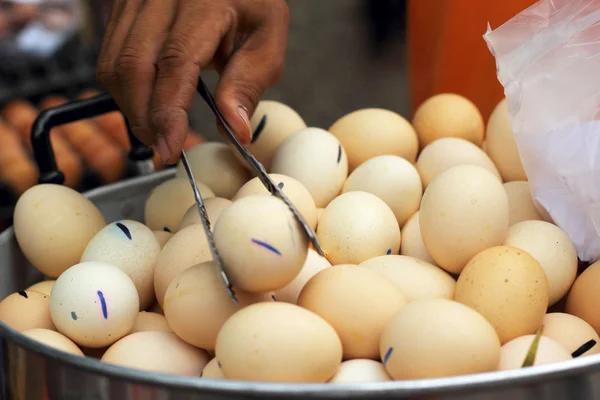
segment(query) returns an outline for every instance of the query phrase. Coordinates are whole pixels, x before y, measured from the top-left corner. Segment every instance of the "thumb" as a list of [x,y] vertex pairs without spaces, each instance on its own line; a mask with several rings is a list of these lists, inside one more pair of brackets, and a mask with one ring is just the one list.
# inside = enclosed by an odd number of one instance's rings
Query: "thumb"
[[[216,103],[239,141],[243,144],[249,144],[252,138],[252,134],[250,120],[261,98],[265,91],[280,80],[283,70],[284,52],[273,51],[267,43],[261,43],[259,37],[251,37],[230,59],[225,66],[216,90]],[[219,127],[222,133],[223,127]]]

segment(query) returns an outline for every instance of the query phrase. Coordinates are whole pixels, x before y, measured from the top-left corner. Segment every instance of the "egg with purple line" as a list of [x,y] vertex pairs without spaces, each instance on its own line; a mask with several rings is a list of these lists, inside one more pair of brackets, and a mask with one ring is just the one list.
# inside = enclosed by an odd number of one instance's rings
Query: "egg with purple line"
[[284,287],[298,275],[308,255],[308,239],[300,224],[296,220],[286,204],[278,198],[260,195],[252,195],[235,200],[232,205],[223,211],[214,229],[215,244],[224,264],[224,268],[234,287],[251,292],[269,292]]
[[91,348],[102,348],[110,345],[129,333],[133,327],[138,316],[139,304],[139,298],[137,289],[130,277],[126,273],[116,266],[102,262],[89,261],[77,264],[68,269],[55,281],[50,297],[50,315],[58,331],[80,346]]

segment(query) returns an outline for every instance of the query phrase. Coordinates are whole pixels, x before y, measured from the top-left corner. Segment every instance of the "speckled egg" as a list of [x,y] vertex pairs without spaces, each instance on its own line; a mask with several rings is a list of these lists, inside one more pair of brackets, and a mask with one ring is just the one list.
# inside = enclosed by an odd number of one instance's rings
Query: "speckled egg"
[[[235,155],[234,152],[227,144],[219,142],[206,142],[195,146],[185,152],[195,180],[202,182],[208,186],[216,196],[230,199],[250,177],[250,173],[242,164]],[[176,177],[181,177],[187,179],[187,175],[181,160],[177,166]]]
[[47,276],[55,278],[68,268],[78,263],[85,248],[93,236],[106,225],[105,219],[95,205],[88,199],[76,191],[61,185],[49,184],[41,184],[32,187],[20,196],[16,204],[14,214],[14,226],[15,236],[21,250],[34,267]]
[[203,225],[191,225],[176,233],[162,249],[157,258],[154,273],[154,288],[157,301],[160,306],[164,306],[164,296],[168,287],[178,274],[188,268],[200,263],[207,261],[214,259],[213,258],[204,229]]
[[361,191],[370,193],[375,195],[384,201],[394,213],[400,227],[419,209],[423,192],[423,188],[417,169],[408,161],[398,156],[382,155],[368,160],[361,164],[350,174],[343,187],[342,192]]
[[288,207],[281,199],[271,196],[254,195],[237,200],[223,212],[214,230],[214,240],[229,278],[234,286],[250,292],[266,292],[281,288],[291,282],[300,271],[306,259],[308,251],[308,238]]
[[138,315],[139,305],[139,299],[136,287],[127,274],[119,268],[109,264],[98,262],[83,262],[68,269],[57,280],[52,290],[50,298],[50,313],[57,330],[79,345],[92,348],[99,348],[107,346],[115,342],[129,333],[134,325]]
[[411,124],[399,114],[389,110],[377,108],[368,108],[352,112],[338,119],[328,130],[339,139],[348,154],[349,171],[351,171],[369,159],[383,155],[395,155],[403,158],[412,163],[416,158],[418,150],[418,141],[416,133]]
[[348,161],[346,153],[340,141],[330,133],[320,128],[307,128],[294,133],[281,143],[274,155],[272,167],[270,172],[285,175],[296,179],[306,187],[314,200],[317,207],[324,207],[339,194],[348,175]]
[[420,230],[427,250],[438,266],[449,272],[458,274],[466,264],[474,255],[487,248],[502,244],[508,232],[509,212],[507,195],[502,185],[494,175],[482,167],[471,165],[459,165],[442,172],[430,183],[424,194],[419,215]]
[[366,192],[355,191],[345,193],[333,200],[326,208],[322,215],[316,232],[322,248],[327,258],[333,265],[340,264],[358,264],[373,257],[388,254],[398,254],[401,242],[400,228],[393,212],[387,204],[377,196]]
[[[184,215],[195,202],[194,193],[187,177],[180,177],[167,180],[154,188],[146,200],[144,211],[145,224],[152,230],[165,230],[172,233],[176,233]],[[203,199],[215,197],[214,192],[205,184],[196,180],[196,183]]]
[[138,292],[141,310],[148,308],[155,299],[153,282],[155,262],[161,250],[160,246],[153,232],[146,226],[139,222],[131,220],[121,220],[110,224],[101,230],[92,238],[82,256],[81,262],[94,261],[102,262],[116,266],[125,272],[131,279],[135,285]]

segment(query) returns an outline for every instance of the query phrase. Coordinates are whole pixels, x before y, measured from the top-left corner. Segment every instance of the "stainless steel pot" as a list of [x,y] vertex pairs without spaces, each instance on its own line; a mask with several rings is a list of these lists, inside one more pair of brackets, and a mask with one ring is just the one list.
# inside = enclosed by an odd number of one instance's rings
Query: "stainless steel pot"
[[[96,359],[80,357],[54,350],[30,339],[0,322],[0,399],[112,400],[225,400],[248,399],[335,399],[362,398],[371,400],[408,398],[417,399],[506,400],[559,399],[600,400],[600,354],[583,357],[567,362],[523,369],[449,378],[353,385],[301,384],[275,384],[218,380],[176,376],[138,371],[102,363]],[[85,194],[98,206],[108,222],[124,219],[142,220],[145,199],[153,187],[174,176],[174,170],[166,170],[95,189]],[[42,275],[26,260],[17,243],[12,228],[0,233],[0,300],[42,279]],[[41,174],[41,181],[61,183],[61,174],[56,168],[52,152],[48,147],[48,133],[53,123],[44,124],[54,118],[58,124],[75,120],[64,116],[56,117],[51,110],[49,114],[42,113],[34,126],[33,141],[35,155]],[[112,106],[102,108],[103,113],[112,110]],[[72,113],[73,105],[64,108]],[[92,116],[84,111],[83,118]]]

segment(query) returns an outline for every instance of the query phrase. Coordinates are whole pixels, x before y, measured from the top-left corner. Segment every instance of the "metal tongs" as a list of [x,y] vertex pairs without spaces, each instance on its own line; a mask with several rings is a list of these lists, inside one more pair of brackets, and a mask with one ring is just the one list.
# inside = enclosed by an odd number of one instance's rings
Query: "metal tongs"
[[[200,77],[197,88],[198,92],[209,106],[218,120],[223,126],[228,139],[256,174],[267,190],[274,196],[279,198],[284,201],[304,230],[317,253],[324,256],[321,246],[315,233],[303,217],[279,187],[271,179],[262,164],[242,146],[235,136],[231,128],[218,108],[212,95]],[[193,190],[198,210],[209,244],[213,257],[232,300],[236,303],[238,302],[232,285],[224,270],[222,261],[217,251],[202,197],[196,183],[185,152],[181,150],[181,160],[188,177]]]

